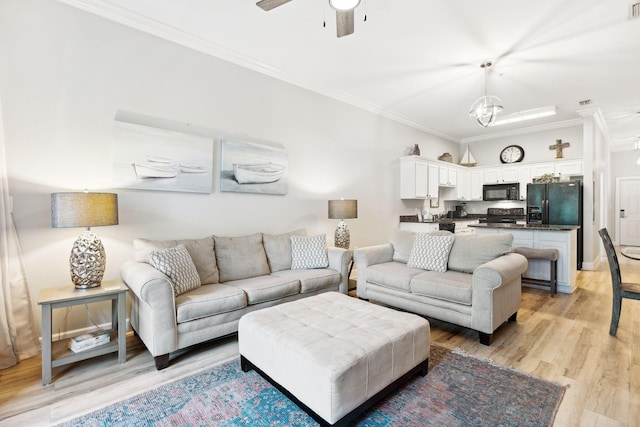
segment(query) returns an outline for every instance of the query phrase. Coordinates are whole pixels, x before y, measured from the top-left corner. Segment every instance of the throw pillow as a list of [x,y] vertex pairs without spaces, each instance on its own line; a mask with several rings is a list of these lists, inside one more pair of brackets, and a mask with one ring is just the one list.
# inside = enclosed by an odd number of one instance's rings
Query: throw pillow
[[455,239],[454,235],[446,236],[435,236],[424,233],[416,234],[416,236],[407,265],[409,267],[441,272],[445,272],[447,269],[448,258]]
[[291,252],[292,260],[291,269],[304,269],[325,268],[329,266],[326,244],[326,234],[311,236],[290,236],[291,246]]
[[448,267],[451,270],[467,273],[472,273],[479,266],[496,258],[512,251],[512,247],[513,235],[509,233],[504,234],[482,235],[470,235],[458,236],[455,241],[451,250]]
[[276,235],[263,234],[263,242],[271,272],[276,272],[286,270],[290,270],[292,261],[291,254],[291,243],[290,236],[295,235],[302,236],[306,236],[307,232],[303,229],[292,231],[292,232]]
[[193,262],[189,254],[184,245],[181,244],[175,247],[168,248],[157,251],[152,251],[149,255],[149,260],[151,265],[158,270],[168,276],[172,283],[174,290],[174,295],[177,296],[201,286],[199,275]]

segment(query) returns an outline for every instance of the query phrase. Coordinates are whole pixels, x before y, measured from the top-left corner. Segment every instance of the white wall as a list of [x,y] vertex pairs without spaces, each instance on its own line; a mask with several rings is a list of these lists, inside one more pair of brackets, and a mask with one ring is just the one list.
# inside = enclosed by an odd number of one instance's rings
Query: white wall
[[[331,245],[337,221],[327,219],[327,199],[343,197],[359,199],[359,219],[348,220],[354,247],[385,242],[398,224],[398,215],[413,213],[416,202],[402,202],[399,196],[399,159],[412,144],[419,143],[424,156],[435,158],[444,152],[457,152],[457,145],[373,114],[86,13],[51,0],[5,0],[0,3],[0,95],[3,104],[10,190],[14,198],[14,216],[23,250],[27,275],[39,323],[40,311],[35,302],[40,288],[70,285],[68,261],[71,244],[83,230],[50,228],[50,192],[88,190],[116,191],[119,195],[120,225],[93,229],[105,245],[108,260],[105,279],[119,278],[119,265],[132,256],[131,241],[138,236],[157,239],[200,237],[212,234],[233,236],[258,232],[278,233],[304,227],[312,233],[327,233]],[[209,133],[228,132],[283,144],[289,155],[289,188],[286,197],[218,192],[216,179],[213,194],[175,193],[111,189],[113,119],[119,110],[159,119],[158,123],[188,124]],[[53,327],[55,333],[91,325],[83,307],[74,307],[68,315],[56,314]],[[89,306],[97,323],[109,320],[109,305]],[[217,172],[218,140],[211,138]]]
[[[554,129],[535,131],[507,136],[469,143],[468,147],[477,161],[477,166],[501,165],[499,156],[502,150],[509,145],[519,145],[525,150],[525,156],[522,163],[535,163],[556,161],[556,150],[550,150],[549,146],[555,144],[557,139],[570,143],[570,147],[563,149],[563,160],[583,159],[583,143],[582,124]],[[460,147],[463,153],[466,145]]]

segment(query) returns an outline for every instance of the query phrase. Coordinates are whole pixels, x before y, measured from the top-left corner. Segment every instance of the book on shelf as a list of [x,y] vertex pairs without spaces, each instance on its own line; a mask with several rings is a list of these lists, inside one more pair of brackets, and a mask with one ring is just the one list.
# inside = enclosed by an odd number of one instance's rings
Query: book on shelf
[[71,338],[69,342],[69,349],[76,353],[84,351],[106,344],[110,343],[110,336],[109,332],[100,330],[96,331]]

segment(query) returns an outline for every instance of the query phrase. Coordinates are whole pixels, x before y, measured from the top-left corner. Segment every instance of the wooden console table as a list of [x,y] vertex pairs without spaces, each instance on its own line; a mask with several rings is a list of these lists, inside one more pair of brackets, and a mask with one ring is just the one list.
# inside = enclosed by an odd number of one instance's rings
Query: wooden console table
[[[125,307],[127,287],[119,280],[103,282],[100,287],[82,290],[76,289],[71,285],[61,287],[42,289],[39,295],[38,304],[42,306],[42,385],[51,384],[52,368],[65,365],[90,358],[118,351],[118,361],[123,364],[126,360],[126,312]],[[110,343],[77,353],[67,349],[68,340],[52,342],[52,309],[103,301],[112,300],[112,330],[108,331],[110,335]]]

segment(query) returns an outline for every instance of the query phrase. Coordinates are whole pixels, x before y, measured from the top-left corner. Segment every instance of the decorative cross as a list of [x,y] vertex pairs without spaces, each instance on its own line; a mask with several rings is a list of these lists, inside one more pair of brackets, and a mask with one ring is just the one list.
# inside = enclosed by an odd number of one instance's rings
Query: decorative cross
[[563,154],[562,152],[563,148],[567,148],[571,145],[570,144],[569,142],[562,143],[562,139],[558,139],[555,144],[549,146],[549,150],[556,150],[556,158],[563,158]]

